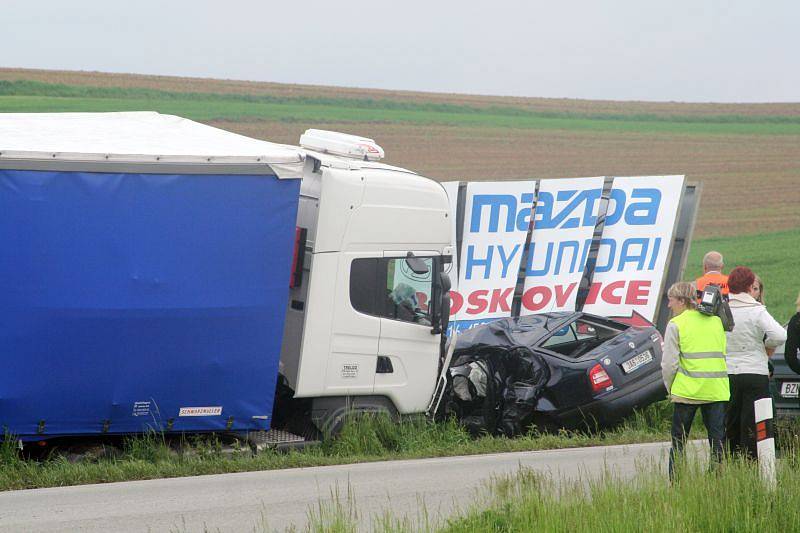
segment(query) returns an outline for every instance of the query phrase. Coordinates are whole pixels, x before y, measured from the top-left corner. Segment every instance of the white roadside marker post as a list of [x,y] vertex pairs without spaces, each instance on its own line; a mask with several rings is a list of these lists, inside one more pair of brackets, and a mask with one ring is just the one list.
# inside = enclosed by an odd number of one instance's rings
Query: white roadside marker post
[[772,398],[762,398],[754,402],[757,453],[761,476],[766,485],[770,489],[776,488],[776,464],[775,443],[773,431],[773,421]]

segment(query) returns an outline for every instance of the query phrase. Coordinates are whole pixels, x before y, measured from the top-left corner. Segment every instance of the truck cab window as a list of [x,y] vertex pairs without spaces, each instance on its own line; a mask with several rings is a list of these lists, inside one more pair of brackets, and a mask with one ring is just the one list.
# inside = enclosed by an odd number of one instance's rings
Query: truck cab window
[[371,315],[378,315],[376,304],[377,301],[378,263],[381,259],[373,258],[354,259],[351,265],[350,280],[350,296],[351,304],[356,311]]
[[433,258],[421,258],[429,268],[426,274],[416,274],[408,267],[405,258],[359,258],[352,262],[350,276],[350,298],[352,306],[356,311],[375,316],[430,326],[431,320],[429,304],[433,290],[432,283],[434,269]]
[[430,326],[429,303],[431,297],[433,264],[431,258],[422,259],[428,267],[428,272],[424,274],[418,274],[414,273],[403,258],[386,259],[386,278],[385,291],[386,295],[384,312],[383,317]]

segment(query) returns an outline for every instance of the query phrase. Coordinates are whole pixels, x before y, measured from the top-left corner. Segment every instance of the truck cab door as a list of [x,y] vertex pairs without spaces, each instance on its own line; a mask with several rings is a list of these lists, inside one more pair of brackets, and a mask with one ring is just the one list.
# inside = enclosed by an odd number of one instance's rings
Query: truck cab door
[[374,382],[374,394],[390,397],[400,413],[421,412],[425,410],[435,386],[440,346],[440,335],[432,333],[432,319],[429,305],[433,296],[433,280],[438,268],[438,258],[416,254],[429,267],[426,274],[415,274],[406,262],[406,253],[385,252],[379,276],[382,283],[378,286],[381,322],[377,364]]
[[369,289],[374,285],[377,275],[376,271],[381,260],[380,252],[343,253],[339,254],[339,265],[336,282],[331,284],[335,287],[336,296],[333,301],[334,308],[328,311],[332,316],[332,325],[329,356],[326,374],[326,392],[347,395],[364,395],[372,392],[381,321],[370,308],[373,293]]

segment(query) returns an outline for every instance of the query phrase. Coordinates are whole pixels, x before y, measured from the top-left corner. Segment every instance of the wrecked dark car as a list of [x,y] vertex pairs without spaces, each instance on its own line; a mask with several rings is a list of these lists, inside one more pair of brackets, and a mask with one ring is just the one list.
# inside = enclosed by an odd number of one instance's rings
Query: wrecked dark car
[[662,338],[654,326],[633,326],[607,318],[579,312],[543,314],[497,320],[459,334],[449,367],[443,415],[456,417],[475,435],[485,433],[511,436],[526,432],[533,424],[542,429],[598,429],[616,424],[633,411],[666,397],[661,375]]

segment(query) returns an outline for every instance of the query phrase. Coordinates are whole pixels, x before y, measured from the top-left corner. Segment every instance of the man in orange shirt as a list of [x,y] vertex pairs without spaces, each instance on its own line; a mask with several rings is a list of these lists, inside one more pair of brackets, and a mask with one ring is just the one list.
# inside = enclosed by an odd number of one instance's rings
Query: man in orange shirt
[[728,283],[728,276],[723,274],[722,271],[724,266],[722,253],[714,251],[710,251],[703,257],[703,268],[704,274],[696,280],[696,288],[698,293],[702,293],[706,286],[710,284],[718,286],[723,297],[727,300],[729,292]]

